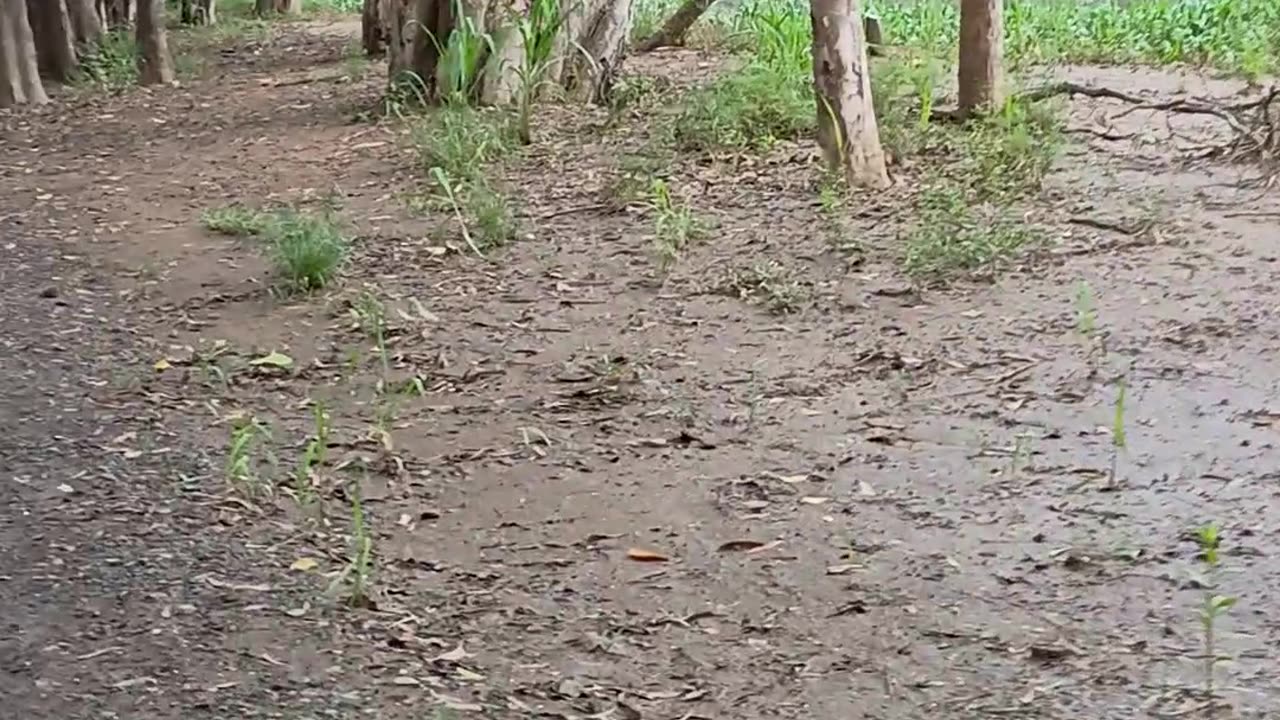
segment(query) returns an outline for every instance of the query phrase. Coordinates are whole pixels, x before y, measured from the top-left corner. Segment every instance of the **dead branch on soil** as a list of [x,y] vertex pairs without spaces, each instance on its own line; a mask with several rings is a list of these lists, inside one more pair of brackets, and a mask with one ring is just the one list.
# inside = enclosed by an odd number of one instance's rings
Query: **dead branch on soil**
[[1116,115],[1114,119],[1142,109],[1172,113],[1211,116],[1223,121],[1233,132],[1231,141],[1208,148],[1203,157],[1218,157],[1234,162],[1273,163],[1280,155],[1280,91],[1280,85],[1274,85],[1259,97],[1243,102],[1225,103],[1209,99],[1183,98],[1156,100],[1104,87],[1083,85],[1070,82],[1061,82],[1027,90],[1016,97],[1020,100],[1034,102],[1061,95],[1081,95],[1094,98],[1114,99],[1134,106]]

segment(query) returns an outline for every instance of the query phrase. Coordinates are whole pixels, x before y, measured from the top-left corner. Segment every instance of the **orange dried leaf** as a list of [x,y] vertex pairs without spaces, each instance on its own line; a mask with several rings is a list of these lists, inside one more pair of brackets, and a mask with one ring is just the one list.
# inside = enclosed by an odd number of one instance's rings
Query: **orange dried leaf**
[[653,551],[637,548],[632,548],[627,551],[627,557],[632,560],[642,562],[666,562],[671,559],[667,556]]

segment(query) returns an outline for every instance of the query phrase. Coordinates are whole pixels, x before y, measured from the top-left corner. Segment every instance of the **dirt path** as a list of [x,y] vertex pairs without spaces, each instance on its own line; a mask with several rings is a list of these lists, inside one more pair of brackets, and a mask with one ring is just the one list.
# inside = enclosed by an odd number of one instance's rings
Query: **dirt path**
[[[6,631],[0,645],[0,693],[26,717],[424,717],[443,707],[461,717],[770,718],[1205,717],[1194,528],[1216,520],[1225,531],[1223,591],[1240,599],[1219,628],[1221,717],[1271,717],[1280,707],[1273,660],[1280,567],[1274,560],[1277,339],[1273,194],[1239,191],[1235,169],[1180,171],[1158,147],[1080,141],[1053,174],[1042,213],[1062,238],[1052,253],[992,284],[923,291],[904,282],[888,254],[903,221],[891,208],[861,212],[855,232],[872,250],[857,268],[836,262],[817,228],[812,193],[783,168],[737,171],[682,165],[681,185],[718,226],[660,283],[648,254],[648,218],[598,207],[621,138],[568,119],[508,170],[507,182],[526,190],[526,237],[489,263],[446,252],[449,225],[408,215],[399,199],[414,171],[390,129],[349,121],[377,96],[376,68],[363,83],[336,79],[342,38],[287,34],[245,64],[228,55],[203,83],[82,105],[75,114],[3,117],[0,454],[6,458],[0,584]],[[375,467],[361,482],[378,558],[373,609],[337,607],[324,593],[348,552],[342,476],[334,470],[324,522],[307,524],[288,500],[247,502],[228,492],[223,471],[231,415],[248,412],[270,426],[277,472],[287,477],[311,425],[309,402],[322,398],[333,413],[332,464]],[[253,247],[202,232],[200,211],[230,203],[311,202],[336,198],[361,239],[341,288],[300,302],[275,298]],[[425,392],[386,410],[372,390],[378,372],[347,308],[366,287],[388,303],[393,376],[419,379]],[[723,274],[769,259],[790,270],[806,296],[801,313],[776,317],[722,291]],[[1110,479],[1116,377],[1128,377],[1128,448]],[[1097,332],[1081,337],[1076,296],[1082,279],[1093,289]],[[275,349],[297,359],[287,376],[253,370],[245,361]],[[1146,87],[1183,81],[1152,72],[1125,79],[1108,71],[1107,82]],[[1141,228],[1130,235],[1079,224],[1082,217]],[[220,341],[228,348],[214,372],[198,360]],[[629,561],[630,548],[665,554],[670,562]],[[1082,127],[1100,107],[1079,104],[1071,116]],[[1132,117],[1133,131],[1159,127],[1160,119]]]

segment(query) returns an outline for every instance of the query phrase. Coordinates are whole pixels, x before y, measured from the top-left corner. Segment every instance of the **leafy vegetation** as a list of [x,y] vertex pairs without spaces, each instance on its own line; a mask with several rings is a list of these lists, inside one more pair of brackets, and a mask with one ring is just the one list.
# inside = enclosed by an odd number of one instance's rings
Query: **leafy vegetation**
[[234,236],[257,236],[263,239],[277,274],[290,291],[308,292],[324,288],[335,278],[349,252],[350,242],[330,212],[316,214],[287,209],[271,212],[264,212],[235,205],[208,211],[201,216],[203,227],[211,231]]

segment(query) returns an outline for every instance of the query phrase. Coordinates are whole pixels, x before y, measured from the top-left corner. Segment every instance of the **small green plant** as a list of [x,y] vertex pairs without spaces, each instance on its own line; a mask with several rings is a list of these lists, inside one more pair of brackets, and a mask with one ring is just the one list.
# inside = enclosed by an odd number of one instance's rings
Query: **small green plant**
[[1075,299],[1076,330],[1085,338],[1093,337],[1096,327],[1096,321],[1097,313],[1095,300],[1090,286],[1086,280],[1078,282]]
[[762,62],[756,62],[716,80],[708,87],[692,91],[673,127],[673,139],[678,149],[690,151],[714,150],[719,148],[766,150],[779,141],[801,137],[813,132],[816,124],[811,76],[801,76]]
[[324,288],[335,279],[349,252],[350,242],[329,214],[315,215],[288,210],[277,213],[266,233],[272,260],[278,275],[283,278],[288,288],[298,292],[310,292]]
[[1022,196],[1038,191],[1062,145],[1063,123],[1057,106],[1049,102],[1029,103],[1010,97],[1000,110],[972,121],[962,129],[956,140],[962,157],[959,177],[964,178],[976,200],[988,200]]
[[379,358],[384,379],[389,373],[389,356],[386,339],[387,325],[385,304],[374,294],[367,290],[359,295],[352,307],[352,311],[361,329],[374,344]]
[[350,527],[351,537],[348,562],[340,574],[335,577],[329,589],[329,595],[334,596],[340,593],[345,586],[347,603],[353,607],[362,607],[367,608],[372,606],[371,587],[373,564],[373,541],[364,512],[359,481],[353,481],[346,487],[350,502]]
[[704,228],[688,206],[675,200],[665,180],[655,178],[651,183],[649,191],[649,205],[654,214],[655,251],[660,269],[665,272],[674,264],[685,247],[704,232]]
[[1215,688],[1215,667],[1219,661],[1216,644],[1216,627],[1218,619],[1225,615],[1237,602],[1237,597],[1221,595],[1217,591],[1217,576],[1220,565],[1219,549],[1221,542],[1221,533],[1217,525],[1211,523],[1197,529],[1196,538],[1201,551],[1200,556],[1205,572],[1206,580],[1201,583],[1205,589],[1202,605],[1199,612],[1202,630],[1205,682],[1206,695],[1212,698]]
[[485,31],[473,13],[469,13],[462,0],[451,0],[453,24],[443,44],[434,37],[430,37],[440,55],[440,66],[441,97],[451,104],[461,104],[474,97],[480,86],[485,70],[484,61],[497,55],[497,45],[493,35]]
[[266,232],[272,221],[272,216],[261,211],[239,205],[232,205],[224,207],[207,210],[201,215],[200,221],[203,227],[209,231],[231,236],[242,237],[260,235]]
[[961,188],[948,184],[938,184],[926,189],[919,203],[919,219],[906,238],[905,270],[913,275],[941,277],[951,273],[994,269],[1013,258],[1036,237],[1026,226],[1009,216],[1008,211],[998,206],[973,207]]
[[1120,453],[1127,448],[1127,438],[1125,422],[1127,386],[1122,378],[1118,383],[1118,388],[1113,413],[1113,419],[1111,431],[1112,446],[1111,481],[1114,485],[1117,479],[1118,462]]
[[518,85],[516,94],[517,136],[522,145],[532,142],[532,115],[534,105],[541,91],[548,83],[546,77],[548,70],[555,66],[552,54],[558,32],[565,16],[561,13],[560,0],[533,0],[528,12],[517,19],[516,30],[521,40],[521,61],[516,70]]
[[403,118],[415,110],[426,107],[428,103],[429,89],[422,77],[410,70],[403,70],[390,79],[383,97],[383,114],[388,117]]
[[741,299],[754,302],[774,314],[787,314],[799,310],[802,303],[808,299],[808,291],[796,278],[794,273],[788,268],[772,260],[756,262],[748,272],[735,272],[729,281],[730,288]]
[[509,153],[515,146],[515,134],[505,116],[488,110],[475,108],[460,102],[449,102],[435,109],[413,125],[410,135],[421,168],[429,173],[432,168],[439,167],[451,178],[471,180],[483,176],[487,165]]
[[136,85],[138,80],[138,56],[137,45],[133,34],[127,29],[113,29],[103,35],[96,45],[88,48],[81,60],[78,79],[81,84],[110,92],[117,92]]
[[236,418],[232,425],[225,467],[225,475],[230,486],[250,498],[260,495],[268,488],[259,476],[256,467],[255,449],[260,440],[269,437],[268,429],[252,416]]

